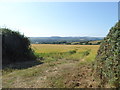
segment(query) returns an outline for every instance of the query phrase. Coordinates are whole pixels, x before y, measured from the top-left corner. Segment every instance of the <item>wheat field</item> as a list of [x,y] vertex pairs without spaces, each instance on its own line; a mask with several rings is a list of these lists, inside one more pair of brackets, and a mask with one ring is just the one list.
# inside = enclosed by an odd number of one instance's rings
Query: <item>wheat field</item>
[[57,52],[64,52],[75,49],[78,49],[78,51],[81,51],[79,52],[90,49],[96,53],[97,49],[98,51],[99,45],[67,45],[53,44],[32,44],[31,47],[36,51],[34,52],[43,53]]
[[62,52],[60,53],[64,52],[68,52],[74,50],[76,51],[76,54],[72,55],[74,57],[76,57],[74,58],[81,56],[78,54],[86,51],[89,51],[89,55],[86,57],[84,58],[87,60],[94,60],[95,57],[97,53],[99,46],[100,45],[66,45],[52,44],[32,44],[31,46],[36,53],[58,53]]

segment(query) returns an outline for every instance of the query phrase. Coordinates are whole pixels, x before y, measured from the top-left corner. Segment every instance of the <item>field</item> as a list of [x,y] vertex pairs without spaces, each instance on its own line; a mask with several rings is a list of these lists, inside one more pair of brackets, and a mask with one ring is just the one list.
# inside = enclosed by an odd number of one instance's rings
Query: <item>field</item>
[[[32,44],[31,46],[33,49],[37,58],[38,56],[37,61],[32,61],[21,63],[12,64],[8,66],[10,68],[5,68],[7,69],[3,70],[3,88],[52,88],[57,88],[57,87],[61,88],[65,87],[70,88],[78,88],[93,87],[97,87],[99,86],[99,82],[96,82],[93,77],[92,74],[92,63],[95,59],[99,45],[64,45],[46,44]],[[19,67],[20,68],[15,68],[15,67]]]

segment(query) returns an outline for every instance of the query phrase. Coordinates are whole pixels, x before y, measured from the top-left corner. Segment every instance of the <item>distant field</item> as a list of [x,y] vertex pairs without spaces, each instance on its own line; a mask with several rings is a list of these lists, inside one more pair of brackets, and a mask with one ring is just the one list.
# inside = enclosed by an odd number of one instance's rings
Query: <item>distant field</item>
[[32,47],[35,51],[36,52],[40,53],[44,53],[57,52],[68,52],[66,51],[77,49],[79,52],[84,51],[90,49],[96,53],[97,49],[98,51],[99,45],[67,45],[53,44],[33,44],[31,45]]
[[[77,59],[81,59],[82,56],[80,55],[83,55],[85,53],[89,53],[89,55],[86,55],[88,56],[84,58],[87,60],[91,60],[89,61],[94,60],[95,57],[97,53],[97,51],[99,47],[99,45],[66,45],[52,44],[32,44],[32,46],[33,50],[37,53],[45,53],[43,54],[47,53],[51,54],[49,53],[55,53],[53,54],[58,53],[64,53],[64,57],[62,58]],[[73,52],[71,51],[75,51],[77,52],[71,55],[65,54],[68,52]],[[63,55],[58,55],[61,56]]]
[[[98,87],[99,83],[95,81],[92,75],[92,66],[91,62],[95,60],[95,56],[96,56],[99,45],[66,45],[40,44],[32,44],[31,46],[34,50],[35,51],[35,55],[38,57],[38,61],[37,62],[33,61],[25,62],[12,65],[4,70],[3,71],[3,77],[2,75],[3,83],[3,88],[52,88],[50,87],[55,88],[84,88],[89,87],[87,88],[94,87]],[[13,67],[19,67],[18,69],[14,69],[10,67]]]
[[95,44],[99,42],[102,42],[102,40],[97,40],[95,41],[89,41],[89,43]]

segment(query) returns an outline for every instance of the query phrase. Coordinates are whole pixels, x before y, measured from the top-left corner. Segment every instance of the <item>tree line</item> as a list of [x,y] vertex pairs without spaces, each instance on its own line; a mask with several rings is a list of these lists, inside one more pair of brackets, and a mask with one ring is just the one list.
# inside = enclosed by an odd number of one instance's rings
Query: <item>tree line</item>
[[85,41],[77,42],[73,42],[61,41],[52,41],[54,42],[50,41],[52,42],[35,42],[31,44],[60,44],[73,45],[100,45],[101,41],[97,41],[96,43],[92,43],[91,41]]

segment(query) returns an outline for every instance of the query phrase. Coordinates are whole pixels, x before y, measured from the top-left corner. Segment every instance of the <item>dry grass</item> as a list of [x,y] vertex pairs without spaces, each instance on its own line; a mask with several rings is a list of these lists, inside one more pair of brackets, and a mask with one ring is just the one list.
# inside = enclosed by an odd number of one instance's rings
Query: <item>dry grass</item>
[[35,51],[35,52],[40,53],[44,53],[57,52],[65,52],[76,49],[79,49],[77,50],[81,52],[87,50],[85,49],[89,50],[87,49],[93,49],[91,50],[95,51],[96,54],[96,52],[99,47],[99,45],[66,45],[52,44],[33,44],[31,45],[32,47]]
[[99,45],[63,45],[49,44],[32,44],[32,46],[33,50],[37,53],[55,53],[64,52],[68,52],[73,50],[77,51],[77,53],[73,55],[69,56],[65,56],[69,59],[77,59],[75,58],[80,59],[81,59],[81,57],[80,53],[82,53],[88,51],[89,51],[89,54],[86,58],[85,56],[85,60],[92,61],[93,61],[97,53],[97,51],[99,47]]

